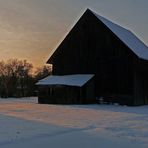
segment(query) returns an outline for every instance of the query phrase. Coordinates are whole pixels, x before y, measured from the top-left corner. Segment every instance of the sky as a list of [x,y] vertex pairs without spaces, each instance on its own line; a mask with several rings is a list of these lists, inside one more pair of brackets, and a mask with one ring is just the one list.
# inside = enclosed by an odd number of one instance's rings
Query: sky
[[11,58],[26,59],[30,62],[36,67],[43,66],[41,65],[45,64],[50,55],[51,51],[55,50],[56,48],[63,39],[68,32],[77,21],[87,8],[91,8],[90,9],[120,25],[131,30],[148,46],[148,0],[85,0],[0,0],[0,60],[6,60]]

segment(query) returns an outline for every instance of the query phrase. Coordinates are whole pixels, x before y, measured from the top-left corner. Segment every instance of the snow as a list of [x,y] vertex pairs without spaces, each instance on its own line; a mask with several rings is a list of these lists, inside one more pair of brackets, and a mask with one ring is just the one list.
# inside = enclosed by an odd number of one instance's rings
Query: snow
[[89,81],[94,75],[92,74],[74,74],[76,75],[71,75],[55,76],[56,75],[49,76],[41,80],[36,84],[38,85],[64,85],[73,86],[77,86],[81,87]]
[[116,24],[101,16],[90,10],[93,14],[107,26],[114,34],[134,52],[139,58],[143,59],[148,60],[148,47],[140,40],[130,31]]
[[113,105],[99,105],[95,104],[91,105],[49,105],[37,104],[37,98],[33,97],[32,98],[14,99],[15,98],[7,99],[0,99],[0,148],[22,148],[31,147],[40,148],[42,147],[47,148],[51,147],[52,148],[83,148],[99,148],[97,147],[106,148],[111,148],[118,147],[123,148],[127,147],[136,148],[148,148],[148,106],[132,107]]

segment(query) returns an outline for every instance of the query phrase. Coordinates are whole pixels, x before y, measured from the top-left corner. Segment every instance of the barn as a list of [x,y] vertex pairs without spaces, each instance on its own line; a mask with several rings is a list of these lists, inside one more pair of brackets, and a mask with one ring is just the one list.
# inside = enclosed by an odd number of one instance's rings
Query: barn
[[140,40],[129,30],[124,28],[101,16],[89,9],[87,9],[61,43],[56,50],[53,51],[49,58],[48,63],[53,65],[53,75],[63,76],[64,75],[87,74],[94,74],[94,86],[95,98],[103,98],[107,102],[114,102],[125,105],[141,105],[148,104],[148,47]]

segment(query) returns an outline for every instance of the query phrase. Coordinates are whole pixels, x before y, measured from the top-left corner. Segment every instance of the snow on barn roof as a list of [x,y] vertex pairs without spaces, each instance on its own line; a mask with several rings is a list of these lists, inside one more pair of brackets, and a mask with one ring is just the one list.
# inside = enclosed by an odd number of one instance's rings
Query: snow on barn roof
[[143,59],[148,60],[148,47],[130,31],[116,24],[101,16],[90,10],[99,20],[113,32],[120,40],[134,52],[139,58]]
[[82,87],[84,85],[92,78],[93,78],[94,75],[92,74],[77,74],[73,75],[69,75],[57,76],[53,75],[55,76],[49,76],[41,80],[37,83],[35,84],[38,85],[60,85],[75,86]]

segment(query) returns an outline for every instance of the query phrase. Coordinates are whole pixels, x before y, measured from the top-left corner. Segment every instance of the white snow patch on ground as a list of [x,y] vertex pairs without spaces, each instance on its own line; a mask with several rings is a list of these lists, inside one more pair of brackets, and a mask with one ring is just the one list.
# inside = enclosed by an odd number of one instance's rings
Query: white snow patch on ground
[[125,148],[148,148],[148,106],[133,107],[110,105],[45,105],[37,104],[37,98],[33,98],[13,99],[14,98],[6,99],[0,99],[0,148],[24,148],[28,147],[43,148],[83,148],[112,148],[116,147]]

